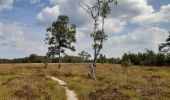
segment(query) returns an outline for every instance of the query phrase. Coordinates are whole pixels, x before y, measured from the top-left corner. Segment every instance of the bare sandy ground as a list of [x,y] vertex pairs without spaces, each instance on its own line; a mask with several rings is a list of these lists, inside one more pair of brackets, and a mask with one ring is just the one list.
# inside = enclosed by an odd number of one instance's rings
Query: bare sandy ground
[[52,76],[47,76],[47,77],[52,79],[53,80],[58,82],[60,84],[58,85],[64,86],[65,90],[66,90],[67,100],[78,100],[76,93],[72,90],[68,89],[67,85],[68,84],[64,82],[64,81]]

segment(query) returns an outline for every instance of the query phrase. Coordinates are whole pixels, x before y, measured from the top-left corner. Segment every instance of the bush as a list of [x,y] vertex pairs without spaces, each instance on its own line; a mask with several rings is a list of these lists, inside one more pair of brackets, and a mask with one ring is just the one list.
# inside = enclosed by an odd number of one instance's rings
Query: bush
[[132,65],[132,63],[130,59],[126,60],[121,62],[123,63],[121,64],[123,67],[127,67]]

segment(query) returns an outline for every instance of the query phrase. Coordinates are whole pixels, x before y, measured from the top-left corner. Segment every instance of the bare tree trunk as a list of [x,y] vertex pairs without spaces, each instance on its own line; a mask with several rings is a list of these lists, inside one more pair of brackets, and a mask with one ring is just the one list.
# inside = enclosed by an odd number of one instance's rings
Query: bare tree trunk
[[96,66],[92,65],[89,65],[88,76],[94,79],[96,79],[95,73],[96,69]]
[[[96,78],[95,74],[96,76],[96,66],[97,58],[101,49],[100,47],[98,51],[96,47],[94,47],[94,55],[93,64],[90,69],[91,77],[95,79]],[[95,36],[97,25],[97,21],[95,21],[94,26],[94,34]],[[102,20],[102,32],[104,32],[104,17]],[[96,43],[96,41],[93,36],[94,42],[95,45]],[[100,45],[104,42],[103,41],[102,39]]]
[[60,69],[61,68],[60,57],[59,60],[58,69]]
[[46,69],[48,65],[48,62],[46,57],[45,60],[44,65],[45,63],[44,68],[45,69]]
[[96,56],[93,63],[93,67],[92,74],[94,79],[96,79],[96,58],[97,58]]
[[58,67],[59,70],[61,66],[60,62],[61,64],[61,56],[59,51],[59,59],[58,64],[59,62]]
[[44,68],[45,70],[48,66],[48,62],[45,62]]
[[44,64],[44,68],[45,70],[48,66],[48,52],[45,57],[44,62],[45,66]]
[[102,32],[104,32],[104,28],[105,20],[106,19],[102,18]]
[[94,55],[93,64],[89,66],[89,69],[88,74],[91,78],[96,79],[96,67],[97,53],[97,48],[95,46],[96,44],[95,35],[97,27],[97,20],[95,20],[94,25],[94,31],[93,36],[94,34],[93,38],[94,42]]
[[59,70],[61,66],[61,62],[60,55],[59,53],[58,64],[58,68]]

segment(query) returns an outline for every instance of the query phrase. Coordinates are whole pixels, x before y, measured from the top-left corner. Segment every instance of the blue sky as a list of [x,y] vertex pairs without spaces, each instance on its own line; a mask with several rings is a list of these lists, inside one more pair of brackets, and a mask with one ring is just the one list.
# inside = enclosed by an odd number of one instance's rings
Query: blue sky
[[[24,57],[30,55],[31,53],[35,53],[39,55],[44,55],[47,51],[47,47],[44,42],[45,35],[47,27],[51,25],[52,22],[56,20],[59,15],[64,14],[68,15],[71,23],[77,25],[77,34],[76,52],[72,52],[68,50],[67,53],[71,55],[76,55],[83,50],[87,51],[93,55],[92,40],[89,35],[92,31],[92,22],[89,15],[78,5],[79,0],[0,0],[0,58],[7,58]],[[118,6],[113,6],[111,13],[106,21],[105,30],[108,35],[108,40],[104,44],[104,49],[100,52],[108,57],[120,57],[124,53],[129,51],[134,52],[143,52],[147,48],[151,49],[157,52],[158,44],[164,42],[168,35],[168,31],[170,28],[170,0],[118,0]],[[88,0],[86,1],[92,1]]]

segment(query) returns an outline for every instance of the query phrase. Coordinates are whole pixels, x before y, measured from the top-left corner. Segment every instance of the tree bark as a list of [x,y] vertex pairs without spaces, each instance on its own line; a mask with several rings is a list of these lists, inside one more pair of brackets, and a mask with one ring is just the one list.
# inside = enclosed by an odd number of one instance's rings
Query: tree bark
[[94,64],[90,65],[89,71],[90,75],[93,79],[96,79],[96,67],[97,53],[97,48],[95,47],[96,45],[95,35],[97,27],[97,20],[95,20],[94,25],[94,31],[93,36],[94,34],[93,38],[94,42],[94,56],[93,63]]
[[104,32],[104,28],[105,20],[106,19],[102,18],[102,32]]
[[44,68],[45,70],[48,66],[48,62],[45,62]]
[[61,66],[60,62],[61,64],[61,60],[60,49],[59,50],[59,59],[58,64],[59,62],[58,67],[59,70]]
[[44,60],[44,65],[45,63],[44,68],[45,70],[48,66],[48,55],[47,53]]

